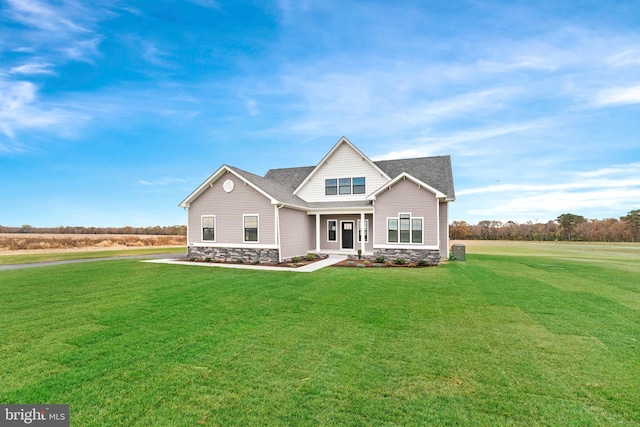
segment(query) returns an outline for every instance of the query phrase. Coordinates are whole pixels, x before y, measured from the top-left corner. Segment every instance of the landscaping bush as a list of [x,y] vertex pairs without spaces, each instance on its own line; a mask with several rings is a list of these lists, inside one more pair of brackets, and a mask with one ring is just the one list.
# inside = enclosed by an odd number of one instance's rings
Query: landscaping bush
[[385,257],[383,256],[379,256],[375,258],[375,262],[378,263],[383,263],[385,261]]
[[418,265],[424,267],[429,265],[428,261],[423,259],[421,259],[418,261]]
[[394,263],[397,265],[403,265],[405,264],[405,260],[402,258],[398,258],[394,260]]
[[305,258],[306,258],[307,261],[313,261],[317,258],[316,257],[314,254],[310,253],[308,253]]
[[245,261],[244,260],[240,258],[238,258],[237,260],[236,258],[236,263],[241,264]]
[[258,265],[260,262],[260,260],[256,259],[252,261],[253,266],[254,265]]
[[301,257],[297,256],[295,256],[291,258],[292,263],[299,263],[301,261]]

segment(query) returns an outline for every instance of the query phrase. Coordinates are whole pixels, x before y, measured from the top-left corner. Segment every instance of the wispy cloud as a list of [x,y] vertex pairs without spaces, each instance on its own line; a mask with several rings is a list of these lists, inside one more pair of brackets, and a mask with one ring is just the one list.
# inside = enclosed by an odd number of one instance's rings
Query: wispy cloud
[[[88,119],[87,115],[81,113],[68,111],[55,105],[44,105],[37,102],[37,89],[35,85],[26,81],[5,81],[0,78],[0,132],[9,138],[14,139],[18,130],[36,130],[45,129],[60,134],[66,133],[75,125]],[[20,143],[12,142],[7,142],[4,147],[8,150],[11,146],[18,147]]]
[[630,104],[636,104],[640,103],[640,85],[634,85],[636,86],[622,87],[616,87],[604,89],[598,92],[595,102],[596,105],[603,106],[621,105]]
[[9,74],[21,74],[25,75],[42,74],[55,75],[56,73],[52,68],[53,64],[49,63],[37,62],[28,63],[18,66],[13,67],[9,70]]
[[[503,184],[464,189],[457,191],[457,197],[476,200],[475,206],[469,210],[468,214],[477,216],[498,217],[502,219],[533,219],[539,215],[552,216],[569,211],[578,212],[582,210],[596,211],[601,213],[600,217],[614,214],[616,212],[633,209],[640,201],[640,163],[631,163],[593,170],[569,173],[562,177],[555,178],[561,182],[533,184]],[[491,203],[482,202],[490,199]]]
[[159,179],[153,180],[144,180],[142,179],[138,180],[138,184],[145,186],[165,186],[177,183],[184,183],[189,182],[188,180],[183,178],[168,177],[164,177]]

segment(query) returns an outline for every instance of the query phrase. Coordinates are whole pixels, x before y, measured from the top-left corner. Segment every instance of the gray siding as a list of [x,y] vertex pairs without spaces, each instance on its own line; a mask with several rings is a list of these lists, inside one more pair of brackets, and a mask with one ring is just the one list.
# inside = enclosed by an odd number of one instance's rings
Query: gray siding
[[387,243],[387,217],[397,217],[399,213],[411,213],[412,217],[423,217],[423,245],[435,246],[438,242],[438,202],[433,193],[423,188],[419,188],[417,184],[409,180],[401,180],[392,186],[390,190],[386,190],[377,196],[375,203],[375,225],[374,236],[376,245],[393,245],[410,247],[415,244],[399,243]]
[[[332,214],[328,215],[321,215],[320,244],[321,250],[340,250],[341,242],[341,221],[354,221],[354,238],[355,252],[360,248],[360,243],[358,240],[357,222],[360,218],[360,215],[335,215]],[[366,213],[365,218],[369,224],[369,240],[365,244],[365,251],[369,252],[373,252],[373,215]],[[328,242],[327,220],[337,220],[337,242]]]
[[315,246],[315,242],[311,238],[309,231],[310,228],[313,228],[313,217],[308,216],[305,212],[287,208],[282,208],[279,210],[280,224],[281,258],[286,259],[296,256],[301,256],[313,250]]
[[[215,243],[232,245],[239,244],[254,245],[258,246],[275,244],[275,217],[274,208],[269,199],[248,185],[231,173],[227,173],[219,179],[190,204],[189,213],[189,243],[201,243],[201,215],[216,215]],[[259,243],[244,243],[243,239],[244,235],[243,214],[259,214]],[[229,193],[225,192],[221,185],[228,179],[234,182],[234,190]]]
[[449,245],[448,222],[448,202],[440,202],[439,205],[440,214],[439,212],[440,228],[440,255],[444,258],[448,258],[449,254]]

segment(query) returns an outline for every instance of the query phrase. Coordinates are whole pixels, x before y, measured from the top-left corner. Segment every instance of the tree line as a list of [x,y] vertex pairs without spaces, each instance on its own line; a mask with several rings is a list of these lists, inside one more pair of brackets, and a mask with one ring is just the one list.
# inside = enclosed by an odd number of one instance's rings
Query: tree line
[[4,226],[0,225],[0,233],[17,233],[60,234],[112,234],[121,235],[125,234],[130,235],[186,235],[187,228],[186,225],[163,226],[135,227],[128,226],[118,227],[94,227],[72,226],[44,227],[36,227],[26,224],[19,227]]
[[488,220],[481,221],[474,225],[463,221],[455,221],[449,226],[450,238],[454,240],[500,240],[561,241],[628,242],[640,242],[640,209],[631,211],[626,215],[619,218],[597,219],[588,219],[580,215],[569,213],[562,214],[555,219],[544,223],[535,223],[531,221],[524,223],[519,223],[512,221],[505,222]]

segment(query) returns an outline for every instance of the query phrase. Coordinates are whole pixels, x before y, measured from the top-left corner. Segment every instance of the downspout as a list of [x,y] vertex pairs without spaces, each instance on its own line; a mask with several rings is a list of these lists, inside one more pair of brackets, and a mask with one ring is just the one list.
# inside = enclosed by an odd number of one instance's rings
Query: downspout
[[276,244],[278,248],[278,259],[279,263],[282,262],[282,253],[281,242],[279,220],[279,211],[283,206],[284,208],[284,204],[278,204],[280,205],[275,205],[275,216]]
[[187,215],[186,232],[186,252],[185,256],[186,256],[188,260],[189,256],[189,210],[188,206],[185,206],[184,209]]

